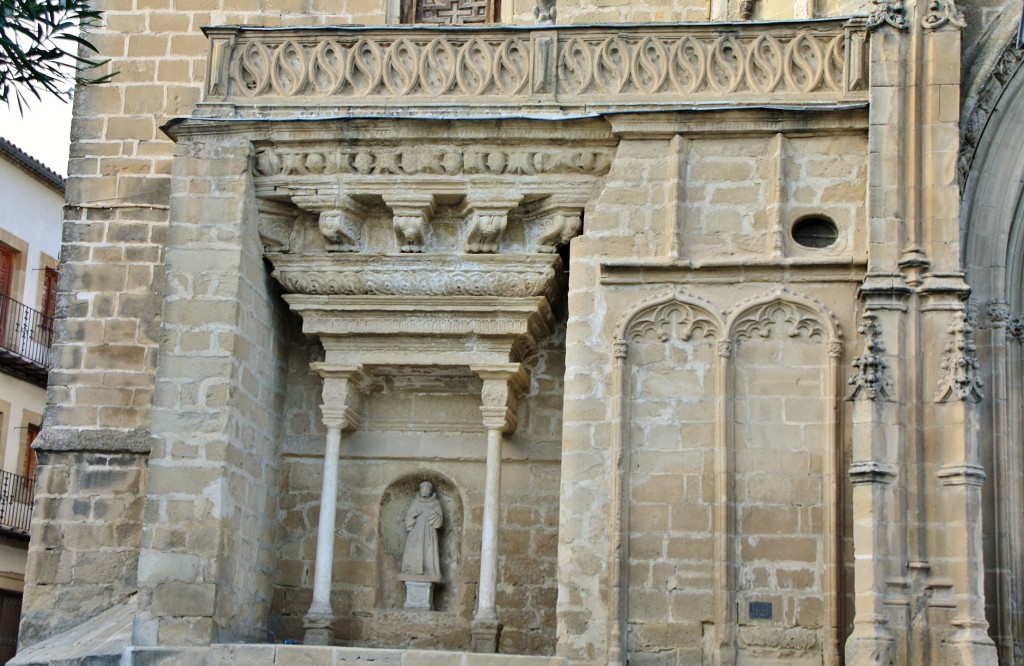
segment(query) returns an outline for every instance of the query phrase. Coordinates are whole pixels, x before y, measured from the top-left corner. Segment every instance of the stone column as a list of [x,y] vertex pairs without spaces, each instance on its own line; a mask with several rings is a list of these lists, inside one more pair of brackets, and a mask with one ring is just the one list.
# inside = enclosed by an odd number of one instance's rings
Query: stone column
[[997,663],[996,647],[988,633],[989,625],[985,615],[983,546],[982,541],[982,489],[986,475],[980,463],[978,403],[983,397],[972,327],[962,306],[939,302],[928,303],[925,310],[933,339],[941,339],[940,324],[945,319],[947,340],[942,347],[938,386],[931,418],[935,428],[932,444],[936,452],[931,464],[938,482],[938,498],[941,513],[934,520],[944,528],[934,539],[943,545],[943,572],[951,582],[956,611],[948,641],[951,659],[965,666]]
[[[846,398],[852,401],[853,459],[849,472],[852,488],[854,558],[854,628],[845,646],[846,662],[851,665],[894,664],[895,641],[884,606],[887,582],[894,571],[889,559],[900,550],[889,538],[890,526],[898,511],[893,490],[899,468],[896,425],[891,383],[878,313],[868,310],[858,331],[864,336],[863,351],[853,362],[857,373],[849,380],[850,390]],[[887,312],[889,323],[896,324],[898,315]]]
[[487,449],[484,506],[481,543],[481,557],[478,590],[478,607],[471,627],[473,652],[497,653],[499,632],[501,628],[496,609],[496,596],[498,549],[498,524],[500,509],[501,477],[501,452],[504,434],[513,432],[517,424],[516,413],[517,394],[525,387],[525,372],[519,364],[501,364],[490,366],[475,366],[471,368],[483,381],[481,410],[487,434]]
[[311,606],[304,619],[304,644],[309,645],[333,645],[335,616],[330,601],[334,554],[333,550],[336,519],[336,507],[338,488],[338,473],[341,437],[343,431],[356,429],[360,426],[359,405],[359,390],[363,377],[362,370],[359,366],[343,367],[314,364],[313,368],[323,377],[323,403],[321,407],[324,425],[327,429],[320,509],[318,524],[313,595]]

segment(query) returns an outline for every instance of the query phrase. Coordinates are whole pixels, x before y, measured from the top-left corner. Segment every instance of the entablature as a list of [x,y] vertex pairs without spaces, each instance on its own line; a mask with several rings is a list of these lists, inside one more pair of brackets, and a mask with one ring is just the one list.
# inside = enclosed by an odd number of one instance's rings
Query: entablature
[[750,23],[648,24],[552,26],[427,27],[421,26],[344,26],[293,28],[222,26],[205,28],[210,41],[206,87],[194,117],[291,119],[344,117],[459,118],[501,117],[570,118],[617,112],[746,107],[826,108],[867,102],[866,22],[863,18]]

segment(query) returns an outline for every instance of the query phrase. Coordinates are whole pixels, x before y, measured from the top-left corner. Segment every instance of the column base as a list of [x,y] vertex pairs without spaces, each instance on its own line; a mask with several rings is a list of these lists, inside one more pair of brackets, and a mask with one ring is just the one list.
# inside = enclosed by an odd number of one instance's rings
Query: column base
[[846,665],[851,666],[890,666],[894,663],[895,655],[895,639],[885,626],[884,619],[880,621],[855,624],[854,630],[846,642],[845,647]]
[[471,625],[471,652],[492,654],[497,653],[500,634],[502,627],[501,623],[495,619],[475,619]]
[[950,638],[950,651],[957,655],[957,663],[963,666],[986,666],[998,664],[997,649],[987,631],[987,623],[966,621]]
[[334,619],[333,615],[308,613],[304,618],[303,624],[305,629],[303,641],[303,645],[332,646],[334,643],[334,631],[333,627]]

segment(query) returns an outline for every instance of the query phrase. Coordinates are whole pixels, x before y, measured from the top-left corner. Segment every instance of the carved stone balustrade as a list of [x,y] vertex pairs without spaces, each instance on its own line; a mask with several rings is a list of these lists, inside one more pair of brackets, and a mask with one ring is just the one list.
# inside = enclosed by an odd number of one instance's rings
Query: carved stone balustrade
[[284,29],[230,26],[205,28],[210,44],[205,95],[196,116],[251,118],[393,117],[446,118],[491,116],[550,117],[642,110],[780,106],[827,107],[867,103],[865,31],[864,19],[825,19],[800,22],[551,26],[429,27],[416,26],[292,28]]

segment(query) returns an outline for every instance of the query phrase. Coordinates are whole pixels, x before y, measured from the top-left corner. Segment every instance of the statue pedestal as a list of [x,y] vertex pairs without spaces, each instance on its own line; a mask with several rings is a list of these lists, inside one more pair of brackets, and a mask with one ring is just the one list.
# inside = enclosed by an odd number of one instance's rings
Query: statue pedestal
[[405,609],[414,610],[433,610],[433,594],[435,583],[431,581],[413,580],[406,580],[406,600],[404,606]]

